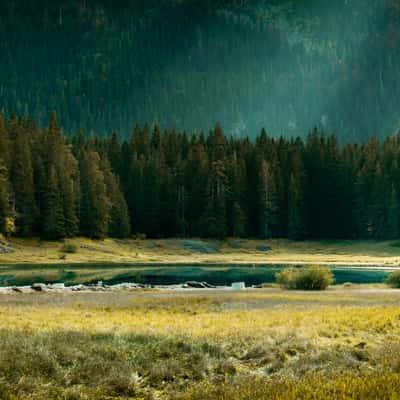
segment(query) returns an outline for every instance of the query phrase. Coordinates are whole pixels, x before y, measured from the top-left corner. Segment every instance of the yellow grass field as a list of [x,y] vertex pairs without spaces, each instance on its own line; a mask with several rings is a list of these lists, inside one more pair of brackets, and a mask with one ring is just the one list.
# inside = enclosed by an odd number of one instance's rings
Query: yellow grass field
[[400,399],[400,291],[378,287],[356,285],[352,287],[336,287],[320,293],[289,292],[271,288],[236,292],[225,290],[188,291],[154,290],[108,293],[69,293],[0,294],[0,399],[195,399],[210,400],[247,399]]
[[77,252],[73,254],[61,254],[62,243],[41,241],[37,239],[13,239],[8,243],[15,251],[11,253],[0,254],[0,264],[10,264],[87,263],[166,263],[216,263],[220,264],[243,263],[281,263],[288,264],[293,263],[351,265],[379,265],[389,267],[396,267],[400,265],[400,242],[351,241],[342,241],[296,242],[285,240],[266,240],[268,241],[231,239],[223,242],[211,241],[193,240],[194,244],[199,244],[208,250],[207,246],[211,247],[212,251],[206,251],[201,247],[197,250],[184,245],[188,241],[176,239],[154,240],[118,240],[108,239],[100,241],[94,241],[84,238],[77,238],[66,241],[77,246]]

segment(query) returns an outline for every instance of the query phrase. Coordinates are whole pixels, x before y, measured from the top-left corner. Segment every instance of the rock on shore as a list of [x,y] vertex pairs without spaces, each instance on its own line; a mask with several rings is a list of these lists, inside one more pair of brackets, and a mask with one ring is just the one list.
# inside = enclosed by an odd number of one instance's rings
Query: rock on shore
[[212,289],[217,287],[212,285],[211,285],[206,282],[189,281],[181,284],[171,285],[148,285],[137,283],[130,283],[128,282],[111,285],[103,284],[101,281],[96,284],[86,284],[88,285],[81,284],[70,286],[66,286],[62,283],[47,284],[43,283],[36,283],[26,286],[16,286],[0,287],[0,294],[11,293],[23,293],[49,292],[53,293],[76,292],[108,292],[132,290],[155,289]]

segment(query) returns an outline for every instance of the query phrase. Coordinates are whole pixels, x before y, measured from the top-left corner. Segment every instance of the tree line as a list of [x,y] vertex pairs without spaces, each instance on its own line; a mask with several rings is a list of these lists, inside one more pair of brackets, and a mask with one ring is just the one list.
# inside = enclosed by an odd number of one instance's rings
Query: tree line
[[151,237],[201,237],[222,239],[229,237],[286,238],[298,240],[328,238],[367,239],[393,239],[399,237],[400,135],[389,137],[381,143],[374,137],[364,144],[338,145],[336,137],[314,129],[305,140],[298,138],[272,138],[264,130],[253,140],[226,136],[218,124],[207,134],[191,135],[173,130],[162,132],[157,125],[136,126],[130,138],[121,142],[115,132],[107,138],[86,137],[81,133],[63,136],[54,113],[47,128],[41,129],[27,117],[12,116],[7,120],[0,114],[0,233],[25,237],[39,236],[46,239],[59,239],[81,235],[93,238],[115,237],[124,238],[139,234]]

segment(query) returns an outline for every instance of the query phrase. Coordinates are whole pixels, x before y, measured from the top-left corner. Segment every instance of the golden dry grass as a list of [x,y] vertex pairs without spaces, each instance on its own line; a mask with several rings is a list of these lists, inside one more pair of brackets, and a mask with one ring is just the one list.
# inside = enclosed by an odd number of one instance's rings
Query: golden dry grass
[[[77,254],[67,254],[64,259],[60,259],[60,249],[62,244],[55,242],[46,242],[35,239],[12,239],[10,243],[16,252],[8,254],[0,254],[0,263],[7,264],[90,263],[213,263],[221,264],[244,263],[303,263],[359,265],[380,265],[388,267],[397,267],[400,263],[400,248],[391,242],[357,241],[342,241],[296,242],[285,240],[229,240],[222,242],[209,242],[217,247],[217,252],[209,254],[189,250],[183,246],[181,241],[177,239],[159,240],[120,240],[108,239],[101,241],[94,241],[84,238],[75,238],[67,242],[77,246],[78,250]],[[258,251],[259,246],[269,246],[271,251]]]
[[0,295],[0,398],[119,399],[241,399],[397,399],[400,395],[400,290],[355,286],[350,289],[341,287],[319,293],[289,292],[274,289],[254,290],[237,293],[225,290],[195,291],[147,291],[110,293],[20,294]]

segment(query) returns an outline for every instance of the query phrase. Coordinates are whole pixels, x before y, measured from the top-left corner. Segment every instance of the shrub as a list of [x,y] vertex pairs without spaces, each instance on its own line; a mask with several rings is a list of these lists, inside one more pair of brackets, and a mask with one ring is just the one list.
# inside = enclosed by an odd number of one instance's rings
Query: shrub
[[400,270],[396,271],[395,271],[389,274],[388,278],[386,279],[386,283],[390,286],[394,288],[400,288]]
[[67,243],[63,244],[60,250],[60,252],[64,253],[73,254],[71,253],[76,253],[78,252],[78,248],[75,244],[71,243]]
[[300,271],[294,268],[287,268],[275,274],[275,278],[277,283],[282,287],[288,289],[297,289],[297,282],[299,275]]
[[324,290],[335,281],[330,269],[319,266],[309,266],[311,267],[299,268],[288,268],[283,270],[275,275],[277,283],[282,287],[286,289],[293,290]]

